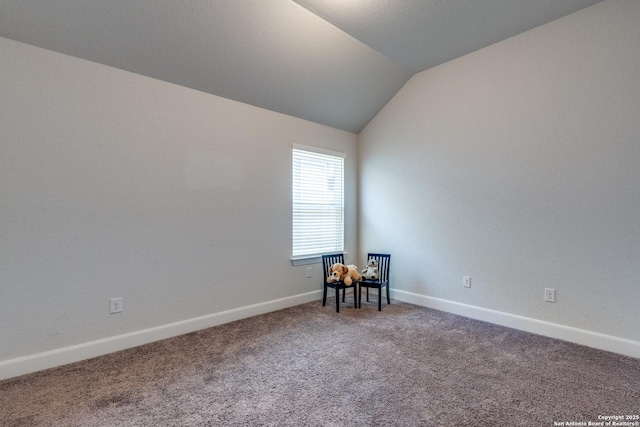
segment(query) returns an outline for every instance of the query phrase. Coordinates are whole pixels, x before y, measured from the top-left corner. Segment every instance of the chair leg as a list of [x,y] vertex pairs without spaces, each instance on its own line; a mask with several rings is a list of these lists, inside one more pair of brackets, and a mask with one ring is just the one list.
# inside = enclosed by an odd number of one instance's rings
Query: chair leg
[[390,303],[390,295],[389,286],[387,283],[386,287],[387,295],[387,301],[389,305]]
[[358,308],[358,302],[356,296],[357,298],[357,284],[354,284],[353,287],[353,295],[354,305],[354,309]]
[[324,306],[326,305],[327,289],[326,283],[323,288],[323,301],[322,306]]
[[336,302],[336,312],[339,313],[340,306],[339,289],[336,288],[335,298]]
[[369,287],[367,287],[366,297],[366,301],[369,302]]
[[381,311],[382,292],[382,289],[380,286],[376,289],[378,289],[378,311]]
[[[361,308],[361,286],[358,286],[357,306],[357,308]],[[354,297],[355,299],[355,296]]]

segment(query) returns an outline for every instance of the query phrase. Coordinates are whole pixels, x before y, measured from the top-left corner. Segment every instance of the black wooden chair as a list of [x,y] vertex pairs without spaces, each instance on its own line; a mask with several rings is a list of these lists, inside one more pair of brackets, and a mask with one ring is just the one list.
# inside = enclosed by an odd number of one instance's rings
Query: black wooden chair
[[367,257],[367,266],[369,260],[374,259],[378,262],[378,279],[373,280],[364,278],[359,282],[358,293],[358,307],[361,308],[361,299],[362,287],[366,288],[366,301],[369,302],[369,288],[376,288],[378,291],[378,311],[381,311],[382,292],[382,288],[386,287],[386,291],[387,303],[390,304],[389,285],[389,274],[390,254],[385,254],[369,253]]
[[324,274],[323,301],[322,305],[326,306],[327,288],[332,288],[335,290],[336,308],[336,312],[339,312],[340,304],[339,291],[342,290],[342,302],[345,302],[345,291],[348,287],[353,289],[354,308],[358,307],[356,296],[356,281],[354,281],[352,285],[347,286],[343,281],[333,282],[328,282],[327,280],[330,274],[329,271],[331,266],[336,263],[344,264],[344,254],[334,254],[330,255],[322,255],[323,269]]

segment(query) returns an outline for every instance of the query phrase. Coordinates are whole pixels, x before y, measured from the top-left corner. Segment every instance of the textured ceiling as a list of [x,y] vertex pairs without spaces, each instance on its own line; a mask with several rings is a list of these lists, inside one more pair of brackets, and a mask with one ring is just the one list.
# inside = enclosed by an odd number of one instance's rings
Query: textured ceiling
[[348,131],[359,132],[413,74],[571,13],[602,0],[295,0],[64,0],[0,0],[0,36],[9,38],[236,100]]

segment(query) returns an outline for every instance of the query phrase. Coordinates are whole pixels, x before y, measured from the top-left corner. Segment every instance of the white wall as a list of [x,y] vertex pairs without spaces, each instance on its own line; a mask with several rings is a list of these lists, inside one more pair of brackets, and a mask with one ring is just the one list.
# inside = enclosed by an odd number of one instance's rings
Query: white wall
[[[444,307],[474,307],[477,312],[511,314],[640,343],[640,140],[640,1],[607,1],[466,56],[415,75],[360,135],[360,251],[389,251],[392,255],[392,288],[445,302]],[[543,302],[544,287],[557,289],[557,303]],[[472,289],[462,288],[463,274],[472,276]]]
[[[284,298],[310,294],[318,299],[322,281],[319,264],[312,279],[305,279],[306,267],[291,266],[291,143],[319,146],[346,153],[346,220],[346,250],[356,254],[356,135],[142,76],[0,38],[0,267],[0,363],[142,330]],[[108,315],[110,297],[124,297],[124,313]],[[5,378],[13,373],[5,362]]]

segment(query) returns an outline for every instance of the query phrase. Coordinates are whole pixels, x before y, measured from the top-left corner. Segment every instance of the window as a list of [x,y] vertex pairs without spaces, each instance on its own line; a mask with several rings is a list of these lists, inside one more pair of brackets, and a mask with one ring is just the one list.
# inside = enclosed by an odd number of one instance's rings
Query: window
[[310,258],[326,253],[344,251],[344,154],[316,148],[294,145],[292,152],[293,198],[293,229],[292,254],[293,258]]

